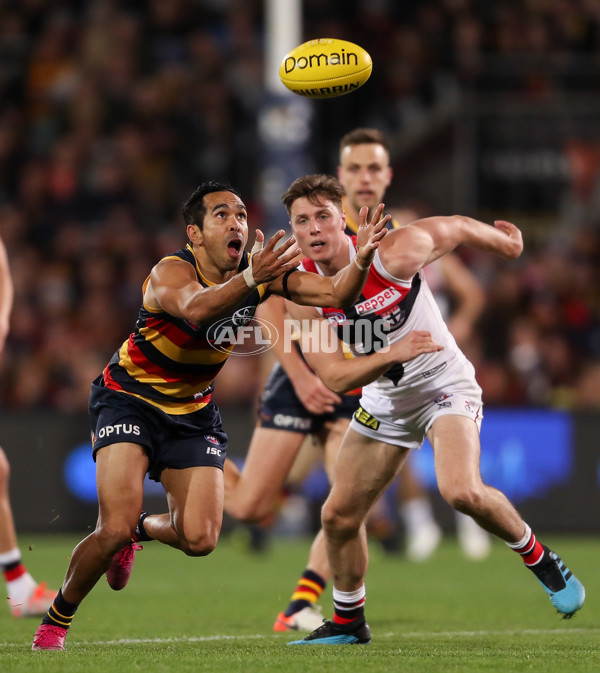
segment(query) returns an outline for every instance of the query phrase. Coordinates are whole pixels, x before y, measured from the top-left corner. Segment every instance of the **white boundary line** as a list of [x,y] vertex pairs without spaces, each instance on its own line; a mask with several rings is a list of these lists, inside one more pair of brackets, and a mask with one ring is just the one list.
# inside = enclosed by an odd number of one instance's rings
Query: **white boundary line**
[[[429,632],[389,632],[375,635],[374,640],[381,638],[430,638],[441,637],[445,638],[460,637],[479,637],[505,635],[568,635],[574,633],[582,634],[586,633],[593,634],[600,634],[600,628],[570,628],[566,629],[483,630],[475,631],[451,631]],[[166,638],[153,638],[101,640],[90,641],[84,640],[76,640],[68,641],[68,645],[74,646],[81,645],[112,645],[190,643],[198,643],[216,641],[237,641],[263,639],[281,639],[282,634],[292,637],[301,635],[293,632],[275,634],[261,634],[233,635],[221,634],[209,636],[185,636]],[[24,647],[22,642],[0,643],[0,647]]]

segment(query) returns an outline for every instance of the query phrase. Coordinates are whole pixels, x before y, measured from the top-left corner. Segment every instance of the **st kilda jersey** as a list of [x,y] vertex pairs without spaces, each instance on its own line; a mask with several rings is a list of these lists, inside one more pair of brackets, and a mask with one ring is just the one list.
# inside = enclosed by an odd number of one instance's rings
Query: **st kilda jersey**
[[[316,308],[329,322],[339,338],[357,355],[371,354],[384,346],[398,341],[414,330],[421,330],[430,332],[434,341],[444,347],[441,351],[423,354],[404,364],[396,364],[368,387],[395,396],[411,395],[410,391],[441,374],[458,360],[466,361],[444,322],[438,307],[421,270],[410,280],[396,279],[384,270],[377,251],[359,300],[350,309]],[[299,269],[316,273],[322,273],[317,264],[307,258],[302,261]],[[347,236],[350,260],[356,255],[356,236]]]
[[[250,291],[231,314],[208,325],[196,325],[159,310],[142,305],[134,331],[116,352],[103,372],[104,385],[111,389],[133,395],[171,414],[185,414],[194,412],[209,404],[214,380],[234,348],[237,330],[252,320],[257,306],[264,297],[265,288],[261,285]],[[198,282],[205,287],[215,285],[203,276],[190,245],[170,255],[164,259],[177,258],[192,264],[196,271]],[[244,251],[239,270],[243,270],[248,266],[249,254]],[[144,284],[144,290],[148,282],[148,278]]]

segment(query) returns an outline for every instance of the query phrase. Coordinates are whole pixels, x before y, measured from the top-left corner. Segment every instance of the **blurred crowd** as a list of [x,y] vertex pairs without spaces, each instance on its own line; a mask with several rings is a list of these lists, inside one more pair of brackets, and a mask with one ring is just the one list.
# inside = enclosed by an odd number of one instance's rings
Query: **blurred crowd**
[[[142,283],[155,261],[186,243],[180,205],[199,182],[206,179],[225,179],[243,192],[253,226],[261,225],[259,174],[261,148],[256,125],[262,99],[265,42],[263,0],[0,0],[0,231],[8,250],[16,291],[11,333],[1,362],[0,403],[4,408],[86,409],[89,385],[132,327],[140,304]],[[303,0],[304,37],[328,36],[354,40],[369,50],[377,64],[369,89],[318,107],[309,149],[317,170],[331,172],[340,134],[355,126],[376,125],[389,135],[405,128],[448,91],[512,87],[538,99],[550,88],[549,77],[561,78],[560,86],[598,87],[598,69],[578,66],[600,59],[600,4],[595,0],[508,0],[496,3],[473,0],[414,1],[348,0],[342,13],[334,0]],[[600,217],[592,207],[572,236],[549,237],[529,250],[519,263],[508,264],[466,253],[464,259],[486,290],[486,305],[468,349],[489,404],[600,407]],[[260,358],[232,358],[222,373],[217,390],[218,402],[254,403],[264,367]],[[597,202],[600,153],[586,147],[576,157],[584,164],[581,202]]]
[[485,293],[485,305],[471,342],[465,349],[476,368],[478,380],[484,391],[484,402],[489,405],[546,406],[567,409],[600,408],[600,229],[578,231],[567,247],[562,239],[553,239],[524,255],[519,264],[508,264],[487,258],[467,257],[468,263],[481,280]]

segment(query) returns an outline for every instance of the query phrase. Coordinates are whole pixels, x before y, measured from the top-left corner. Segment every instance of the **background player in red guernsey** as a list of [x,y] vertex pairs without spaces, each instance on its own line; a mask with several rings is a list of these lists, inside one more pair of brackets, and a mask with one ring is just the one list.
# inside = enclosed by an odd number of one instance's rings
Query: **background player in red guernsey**
[[[229,355],[210,346],[221,320],[233,332],[249,322],[258,304],[271,292],[307,305],[351,305],[359,295],[376,247],[386,233],[387,218],[380,219],[382,207],[360,229],[358,259],[328,279],[309,273],[292,273],[299,250],[292,237],[275,249],[286,233],[281,230],[261,249],[264,237],[259,230],[253,256],[244,251],[248,238],[247,210],[238,193],[228,185],[210,182],[199,186],[182,208],[189,245],[156,263],[143,287],[143,303],[135,329],[92,385],[89,408],[93,432],[93,451],[96,462],[99,515],[96,529],[74,549],[63,585],[35,635],[33,650],[61,650],[77,607],[105,572],[112,589],[123,589],[129,578],[139,541],[155,539],[196,557],[209,554],[217,544],[223,516],[223,467],[227,444],[218,409],[211,399],[212,383]],[[141,516],[144,474],[163,484],[169,505],[169,514]]]
[[[466,216],[428,217],[390,232],[378,249],[360,300],[349,310],[304,308],[289,305],[291,317],[308,321],[318,335],[322,332],[319,320],[328,320],[332,330],[360,357],[375,351],[382,332],[387,336],[383,341],[393,345],[412,331],[428,332],[441,349],[427,352],[369,378],[344,380],[344,372],[352,361],[345,359],[341,347],[334,352],[314,352],[315,337],[305,355],[326,386],[338,393],[363,385],[360,409],[354,415],[336,459],[331,491],[321,511],[327,551],[333,582],[334,616],[308,636],[293,644],[363,644],[372,638],[364,614],[366,568],[368,556],[364,523],[373,504],[394,479],[412,449],[420,447],[427,435],[433,448],[438,485],[442,496],[452,507],[474,518],[482,528],[499,537],[520,555],[542,585],[555,608],[567,618],[581,608],[585,599],[584,587],[554,552],[542,545],[503,493],[483,483],[479,470],[479,429],[482,417],[481,390],[476,381],[473,366],[461,352],[443,320],[423,274],[423,267],[463,244],[515,260],[523,250],[522,233],[510,222],[496,221],[493,227]],[[300,267],[326,276],[347,263],[356,255],[354,238],[343,234],[344,224],[329,227],[325,202],[318,187],[319,175],[297,179],[283,196],[295,238],[307,257]]]

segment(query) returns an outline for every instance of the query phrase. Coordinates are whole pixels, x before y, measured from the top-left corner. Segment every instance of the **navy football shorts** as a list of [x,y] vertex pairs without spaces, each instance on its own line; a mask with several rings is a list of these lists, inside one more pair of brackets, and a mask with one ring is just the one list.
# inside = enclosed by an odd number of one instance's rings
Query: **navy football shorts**
[[92,447],[94,460],[98,450],[105,446],[121,442],[131,442],[142,446],[148,455],[150,462],[148,472],[151,479],[159,482],[162,470],[166,468],[182,469],[199,466],[210,466],[223,469],[227,448],[227,437],[222,428],[220,412],[214,402],[193,413],[182,415],[171,415],[133,396],[106,388],[99,377],[92,385],[89,403],[89,415],[92,431]]
[[341,403],[337,404],[334,412],[323,414],[313,414],[304,407],[294,391],[293,385],[282,367],[277,363],[269,374],[259,406],[259,427],[275,429],[306,434],[316,434],[321,430],[326,422],[340,418],[351,419],[354,413],[359,407],[360,395],[343,395]]

